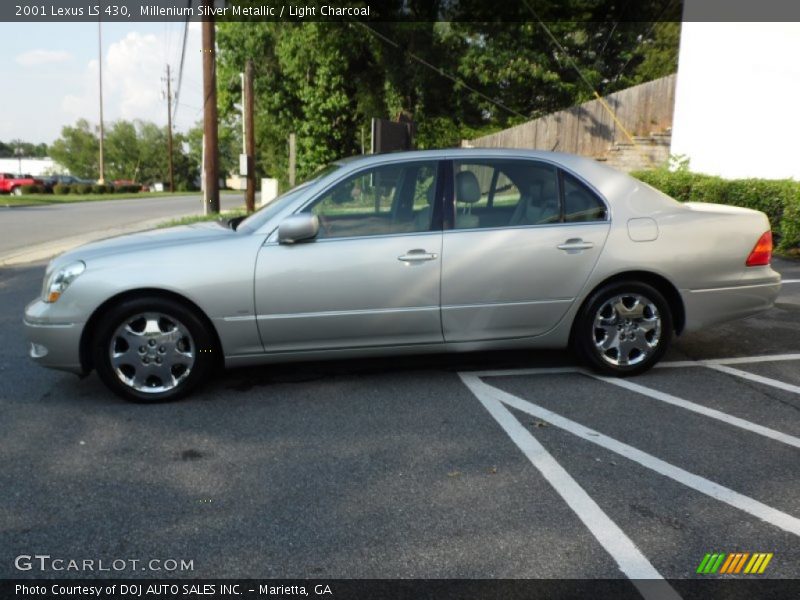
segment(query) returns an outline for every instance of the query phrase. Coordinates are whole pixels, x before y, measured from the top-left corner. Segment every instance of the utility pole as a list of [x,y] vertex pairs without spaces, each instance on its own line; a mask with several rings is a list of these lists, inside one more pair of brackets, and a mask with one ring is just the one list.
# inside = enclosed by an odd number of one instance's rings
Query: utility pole
[[[216,214],[220,212],[219,191],[218,138],[218,118],[216,84],[215,31],[215,22],[213,17],[206,17],[202,24],[203,80],[204,102],[204,136],[205,142],[204,165],[204,212]],[[213,5],[212,0],[204,0],[204,4],[209,10]]]
[[246,138],[245,109],[245,88],[246,84],[245,81],[245,73],[240,72],[241,92],[241,113],[242,149],[242,153],[247,154]]
[[98,20],[98,55],[99,77],[99,165],[99,184],[104,184],[104,127],[103,104],[103,91],[102,68],[103,59],[102,50],[102,37],[101,22]]
[[253,91],[254,67],[252,59],[248,59],[246,64],[245,75],[245,97],[244,110],[245,136],[246,146],[245,151],[247,158],[247,185],[245,199],[247,213],[255,211],[255,184],[256,186],[255,166],[254,102]]
[[16,147],[13,153],[17,156],[18,162],[18,171],[17,175],[21,177],[23,173],[22,168],[22,157],[24,153],[22,146],[22,141],[18,139],[14,141]]
[[174,183],[173,145],[172,111],[171,75],[169,63],[166,68],[166,80],[167,92],[166,92],[168,108],[168,154],[169,176],[169,192],[175,192]]

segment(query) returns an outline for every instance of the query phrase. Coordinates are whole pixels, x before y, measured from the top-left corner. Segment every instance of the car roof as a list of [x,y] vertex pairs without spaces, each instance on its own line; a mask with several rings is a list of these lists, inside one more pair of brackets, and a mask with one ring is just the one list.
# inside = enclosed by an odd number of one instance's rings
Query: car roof
[[509,148],[447,148],[443,149],[405,151],[366,155],[352,156],[334,162],[343,167],[358,168],[411,160],[438,160],[449,159],[453,160],[475,158],[518,158],[544,161],[553,163],[577,175],[603,192],[610,186],[632,185],[635,180],[623,173],[591,158],[565,153],[531,149]]

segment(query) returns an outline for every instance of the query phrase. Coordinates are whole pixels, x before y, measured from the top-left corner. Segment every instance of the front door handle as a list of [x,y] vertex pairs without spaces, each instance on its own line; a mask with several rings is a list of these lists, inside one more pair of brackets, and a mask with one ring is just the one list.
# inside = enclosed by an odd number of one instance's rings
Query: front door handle
[[412,249],[405,254],[398,257],[398,260],[407,263],[418,263],[437,259],[438,255],[435,253],[430,253],[423,249]]
[[570,251],[576,251],[585,250],[593,248],[594,244],[591,242],[586,242],[580,238],[572,238],[567,240],[563,243],[558,245],[557,248],[561,250]]

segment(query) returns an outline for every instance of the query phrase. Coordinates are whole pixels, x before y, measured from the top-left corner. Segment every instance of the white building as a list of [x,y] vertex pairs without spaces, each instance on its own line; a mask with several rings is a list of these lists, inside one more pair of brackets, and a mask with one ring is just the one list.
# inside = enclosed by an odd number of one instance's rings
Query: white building
[[69,171],[49,157],[43,158],[27,158],[23,157],[19,158],[0,158],[0,172],[4,173],[19,174],[28,174],[36,177],[44,175],[59,174],[69,174]]
[[[800,118],[796,115],[800,98],[800,23],[713,22],[684,22],[682,27],[671,150],[672,155],[684,155],[690,158],[690,170],[732,178],[800,178]],[[705,0],[686,0],[686,5]]]

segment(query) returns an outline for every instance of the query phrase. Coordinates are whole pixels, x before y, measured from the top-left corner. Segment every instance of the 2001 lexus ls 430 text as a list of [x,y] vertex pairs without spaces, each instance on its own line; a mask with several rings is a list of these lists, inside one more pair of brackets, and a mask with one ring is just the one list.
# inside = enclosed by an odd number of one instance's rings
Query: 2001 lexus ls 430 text
[[284,361],[473,350],[572,347],[584,363],[601,372],[624,376],[644,372],[661,358],[674,335],[770,308],[780,290],[780,276],[770,268],[772,241],[767,216],[754,210],[703,203],[681,204],[633,178],[589,159],[563,154],[530,151],[464,149],[376,155],[338,161],[244,220],[198,224],[130,235],[85,245],[54,259],[47,268],[42,293],[24,311],[32,358],[45,366],[86,374],[93,368],[110,388],[129,400],[154,401],[179,397],[197,386],[221,364],[227,367]]

